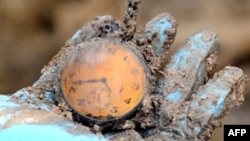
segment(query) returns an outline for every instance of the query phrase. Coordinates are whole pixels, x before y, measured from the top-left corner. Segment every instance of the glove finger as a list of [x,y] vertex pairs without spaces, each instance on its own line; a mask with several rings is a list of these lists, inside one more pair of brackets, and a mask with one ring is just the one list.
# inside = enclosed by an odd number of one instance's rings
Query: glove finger
[[[165,59],[167,52],[174,40],[176,32],[177,26],[175,19],[170,14],[166,13],[163,13],[155,17],[146,23],[144,27],[141,31],[136,33],[134,37],[134,41],[137,45],[137,49],[140,51],[143,56],[150,71],[149,80],[151,84],[148,89],[151,91],[154,91],[156,82],[158,78],[159,74],[160,68],[165,61]],[[152,102],[152,97],[155,97],[154,92],[152,96],[150,91],[150,95],[146,95],[142,103],[142,106],[140,114],[144,115],[145,113],[149,113],[153,106],[159,104],[156,102]],[[145,128],[147,126],[152,126],[147,122],[140,122],[141,126],[141,127]],[[144,119],[144,121],[149,121],[146,119]],[[145,117],[143,116],[139,116],[143,118]]]
[[107,15],[101,15],[103,16],[99,16],[92,20],[87,23],[78,30],[76,32],[68,41],[67,39],[66,45],[75,45],[81,42],[83,42],[92,38],[97,37],[104,37],[108,34],[114,33],[119,30],[119,28],[121,24],[119,21],[113,19],[111,16]]
[[160,108],[160,118],[159,122],[162,127],[166,127],[167,125],[178,117],[178,114],[183,113],[185,109],[185,105],[190,99],[190,95],[196,90],[199,85],[204,83],[205,79],[207,78],[207,74],[215,64],[217,56],[217,52],[219,44],[218,36],[214,33],[210,31],[203,31],[190,37],[188,41],[183,44],[172,57],[169,63],[165,68],[163,73],[163,77],[160,78],[158,82],[159,88],[157,88],[158,93],[162,96],[161,100],[162,104]]
[[[168,13],[163,13],[155,17],[146,23],[143,30],[136,35],[136,38],[137,42],[139,45],[144,43],[145,42],[150,43],[153,47],[154,52],[156,55],[163,54],[163,53],[166,54],[168,49],[169,49],[174,40],[176,34],[177,28],[177,24],[175,19]],[[147,41],[144,40],[146,39]]]
[[[177,29],[177,24],[174,18],[168,13],[163,13],[155,17],[146,23],[143,30],[136,34],[135,37],[137,45],[142,46],[140,48],[145,55],[147,60],[151,60],[151,62],[153,58],[162,57],[164,57],[157,60],[160,61],[164,61],[164,59],[166,55],[168,50],[174,41]],[[158,62],[161,63],[163,62]]]
[[166,130],[156,136],[156,137],[160,138],[169,137],[174,138],[177,140],[208,140],[211,136],[212,132],[215,128],[220,126],[222,118],[226,116],[231,108],[237,107],[241,105],[244,99],[243,95],[245,90],[245,85],[246,81],[245,76],[242,70],[238,68],[234,67],[225,67],[224,69],[214,75],[212,79],[211,79],[204,85],[199,88],[196,95],[193,96],[193,99],[189,106],[182,108],[186,110],[175,118],[179,120],[174,120],[167,128]]
[[211,137],[211,134],[213,130],[221,125],[221,121],[228,113],[230,109],[240,106],[244,100],[244,95],[246,81],[245,76],[242,70],[238,68],[234,67],[225,67],[224,69],[214,75],[212,79],[211,79],[203,86],[198,89],[197,94],[190,105],[187,112],[186,119],[181,123],[185,123],[178,127],[182,127],[185,134],[190,133],[194,137],[198,139],[207,138]]

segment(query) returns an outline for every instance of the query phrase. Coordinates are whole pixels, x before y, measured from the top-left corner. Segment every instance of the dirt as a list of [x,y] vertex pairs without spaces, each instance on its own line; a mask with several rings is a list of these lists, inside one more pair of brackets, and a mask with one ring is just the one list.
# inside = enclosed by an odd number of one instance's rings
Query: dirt
[[[87,23],[73,35],[47,65],[42,69],[40,78],[31,86],[21,89],[11,97],[20,99],[27,103],[27,107],[39,110],[34,119],[40,120],[45,122],[55,118],[63,116],[70,120],[89,126],[93,132],[103,136],[110,140],[194,140],[205,140],[209,139],[214,128],[221,126],[221,121],[228,113],[230,109],[241,105],[244,98],[245,80],[244,74],[240,69],[232,67],[228,67],[217,73],[211,78],[210,74],[215,68],[218,52],[219,43],[217,34],[216,33],[205,30],[192,36],[177,50],[175,55],[171,58],[167,65],[164,64],[167,52],[173,42],[175,37],[177,24],[173,18],[168,13],[162,14],[150,21],[141,32],[135,34],[136,17],[138,12],[138,5],[141,1],[136,1],[130,0],[124,22],[120,22],[107,15],[100,16]],[[90,122],[85,120],[70,107],[65,100],[61,86],[62,77],[62,73],[66,65],[72,58],[76,58],[83,49],[90,44],[98,44],[100,40],[120,44],[127,46],[136,46],[133,52],[140,53],[143,57],[138,58],[145,62],[144,66],[147,71],[148,89],[144,99],[136,112],[128,117],[120,118],[113,122],[99,124],[95,122]],[[24,119],[31,114],[30,109],[24,109],[21,117],[14,117],[6,126],[22,122],[18,120]],[[169,27],[159,26],[161,19],[169,23]],[[225,99],[225,103],[216,103],[220,98]],[[226,95],[221,96],[220,93],[225,90]],[[42,110],[51,112],[41,117],[45,113]],[[164,37],[164,43],[160,40]],[[180,61],[176,65],[176,59]],[[158,46],[162,47],[160,52]],[[164,32],[160,32],[163,27]],[[203,94],[210,94],[208,96]]]

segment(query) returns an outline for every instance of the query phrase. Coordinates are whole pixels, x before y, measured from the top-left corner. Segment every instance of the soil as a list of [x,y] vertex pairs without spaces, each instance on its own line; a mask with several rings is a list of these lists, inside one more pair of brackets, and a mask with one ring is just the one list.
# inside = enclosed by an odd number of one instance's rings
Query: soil
[[[156,73],[150,69],[147,74],[149,82],[148,88],[150,88],[141,105],[134,114],[109,122],[104,122],[100,123],[91,121],[85,119],[71,108],[66,102],[61,88],[62,80],[62,73],[67,63],[73,58],[79,61],[79,52],[83,52],[85,47],[94,44],[101,45],[98,43],[109,42],[117,44],[123,44],[123,46],[136,46],[129,42],[122,42],[122,39],[112,39],[120,36],[107,36],[106,39],[96,38],[84,41],[86,38],[70,39],[57,55],[56,55],[42,71],[41,77],[30,87],[24,88],[14,94],[12,98],[22,99],[24,103],[28,103],[29,108],[40,110],[50,111],[50,114],[44,116],[44,112],[39,111],[34,118],[41,123],[49,121],[62,116],[73,122],[83,123],[83,127],[88,126],[93,132],[110,140],[202,140],[206,140],[210,138],[213,130],[221,125],[221,120],[226,116],[231,108],[240,106],[244,98],[245,80],[244,74],[240,69],[232,67],[227,67],[218,73],[216,73],[212,79],[208,81],[208,75],[215,64],[217,54],[218,42],[216,33],[208,31],[204,31],[194,35],[184,44],[179,49],[173,58],[164,69]],[[6,126],[20,122],[32,113],[28,110],[24,108],[22,116],[14,117]],[[226,100],[223,107],[219,112],[215,101],[221,98]],[[177,91],[182,94],[181,98],[175,97],[173,100],[169,95],[173,94]],[[146,62],[145,69],[152,67],[150,62],[145,59],[146,58],[139,58]],[[173,61],[179,57],[184,59],[177,64]],[[187,52],[191,51],[191,57],[186,55],[182,56],[182,52]],[[227,90],[225,97],[221,96],[220,91]],[[140,50],[133,50],[138,54]],[[213,89],[220,92],[212,92]],[[77,44],[78,39],[80,39],[80,43]],[[202,46],[205,51],[201,51]],[[200,64],[198,68],[194,67]],[[200,114],[195,116],[196,112]],[[205,82],[206,84],[200,88]],[[200,41],[204,42],[201,45]],[[194,57],[192,54],[197,54]],[[97,25],[102,27],[103,25]],[[214,87],[212,90],[210,87]],[[143,52],[140,53],[145,55]]]
[[[76,126],[87,128],[86,133],[90,133],[94,132],[111,140],[201,140],[205,140],[209,139],[214,128],[221,126],[221,121],[228,113],[231,108],[240,106],[244,98],[243,96],[245,87],[245,78],[244,74],[240,69],[232,67],[227,67],[222,71],[214,75],[212,79],[208,81],[211,77],[217,60],[217,37],[212,33],[207,31],[203,31],[202,40],[206,43],[210,43],[210,41],[215,41],[214,45],[216,49],[206,50],[205,55],[194,50],[190,52],[195,56],[189,58],[184,64],[180,64],[174,69],[174,63],[170,62],[165,68],[164,59],[166,54],[155,54],[155,50],[150,43],[157,41],[156,38],[162,37],[162,35],[151,34],[147,36],[146,32],[153,33],[154,31],[153,27],[146,26],[146,30],[135,35],[136,18],[139,0],[131,2],[129,6],[123,23],[114,19],[110,16],[100,16],[87,23],[70,39],[66,43],[47,65],[42,69],[40,78],[31,86],[24,88],[13,94],[12,99],[18,103],[24,104],[22,114],[15,117],[4,126],[7,126],[25,121],[21,121],[35,112],[29,108],[38,110],[34,117],[40,123],[49,122],[53,119],[64,119],[62,117],[84,124]],[[111,123],[98,124],[98,123],[86,121],[68,105],[63,96],[61,87],[62,73],[66,65],[72,57],[79,56],[79,51],[89,44],[97,42],[97,40],[104,40],[138,47],[134,50],[143,56],[142,62],[146,62],[145,67],[149,83],[148,88],[149,90],[141,104],[134,114],[117,120]],[[214,114],[208,113],[210,109],[206,109],[210,105],[217,101],[219,96],[211,92],[211,96],[204,99],[202,93],[208,93],[209,90],[204,89],[218,81],[225,85],[217,84],[216,88],[224,90],[228,90],[228,96],[225,100],[224,107],[218,117]],[[170,18],[175,27],[163,34],[169,35],[170,38],[164,43],[166,46],[164,51],[168,50],[169,46],[173,43],[177,25],[174,19]],[[179,91],[184,94],[183,98],[178,100],[178,103],[168,100],[164,101],[169,93]],[[178,51],[182,51],[189,50],[191,45],[197,43],[188,41],[182,45]],[[188,69],[200,63],[199,69]],[[192,58],[199,58],[199,62],[193,62]],[[189,110],[191,111],[188,116],[184,114]],[[160,15],[151,21],[153,21],[163,16]],[[204,107],[205,109],[201,109],[196,107]],[[47,115],[45,111],[51,111]],[[200,130],[200,126],[206,128]],[[198,74],[200,70],[203,74]],[[81,130],[76,127],[76,131]],[[24,101],[20,103],[19,99]],[[198,103],[192,102],[197,100]],[[202,86],[206,83],[208,85]],[[36,122],[35,120],[30,122]]]

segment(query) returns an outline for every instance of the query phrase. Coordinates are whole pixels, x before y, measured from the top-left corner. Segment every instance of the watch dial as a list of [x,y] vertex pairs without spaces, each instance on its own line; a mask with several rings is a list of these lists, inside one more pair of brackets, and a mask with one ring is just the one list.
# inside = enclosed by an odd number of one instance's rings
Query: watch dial
[[138,106],[146,92],[146,87],[147,81],[144,66],[137,56],[129,49],[121,45],[104,42],[106,43],[95,44],[86,46],[73,58],[69,61],[64,70],[62,76],[62,88],[64,96],[71,107],[77,112],[83,116],[99,119],[110,119],[122,117],[132,111],[136,107]]

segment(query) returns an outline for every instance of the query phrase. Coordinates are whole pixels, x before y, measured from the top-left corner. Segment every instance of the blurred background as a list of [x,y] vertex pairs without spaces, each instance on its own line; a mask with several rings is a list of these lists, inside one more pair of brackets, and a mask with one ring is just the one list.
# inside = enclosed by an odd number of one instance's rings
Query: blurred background
[[[0,0],[0,93],[11,94],[23,87],[30,85],[39,78],[40,71],[48,62],[60,49],[64,45],[65,41],[73,35],[75,31],[88,21],[99,15],[108,14],[118,19],[123,19],[123,15],[127,4],[127,0],[52,0]],[[217,66],[217,70],[221,69],[226,65],[236,66],[242,68],[247,75],[250,76],[250,1],[248,0],[163,0],[144,0],[141,5],[140,12],[138,19],[138,30],[142,28],[144,23],[149,19],[163,12],[169,11],[175,18],[179,25],[176,40],[170,52],[171,53],[191,35],[203,29],[209,29],[218,33],[221,41],[220,57]],[[226,124],[250,124],[250,83],[248,83],[245,102],[242,107],[233,111],[224,122]],[[211,141],[218,141],[223,140],[223,133],[222,129],[217,129],[214,133]]]

